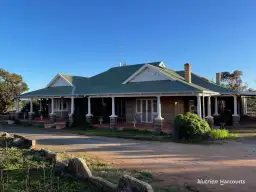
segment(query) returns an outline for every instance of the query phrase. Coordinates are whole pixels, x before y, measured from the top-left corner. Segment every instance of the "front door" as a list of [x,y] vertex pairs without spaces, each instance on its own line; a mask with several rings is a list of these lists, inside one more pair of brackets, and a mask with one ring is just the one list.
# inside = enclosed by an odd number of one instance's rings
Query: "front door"
[[147,99],[141,99],[141,122],[148,123],[152,123],[153,118],[152,115],[153,115],[152,113],[153,109],[152,111],[153,105],[153,100],[149,99],[151,100]]

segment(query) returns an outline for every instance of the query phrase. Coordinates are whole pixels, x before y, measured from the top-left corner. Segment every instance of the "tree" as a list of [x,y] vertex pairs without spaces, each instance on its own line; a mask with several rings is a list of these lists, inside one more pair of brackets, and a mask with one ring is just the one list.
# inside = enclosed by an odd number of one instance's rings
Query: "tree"
[[28,90],[28,86],[27,85],[23,80],[22,76],[14,73],[10,73],[7,71],[1,68],[0,69],[0,113],[2,113],[6,112],[8,108],[12,105],[13,105],[14,99],[16,97],[22,93]]
[[243,75],[242,71],[236,70],[231,73],[229,72],[222,72],[222,78],[221,76],[222,81],[222,85],[227,88],[231,89],[235,91],[242,91],[247,89],[247,85],[244,83],[243,83],[242,79],[242,75]]
[[[236,70],[235,71],[231,73],[229,72],[222,72],[222,82],[221,82],[224,87],[231,89],[235,91],[246,91],[244,90],[251,92],[255,92],[256,90],[252,89],[253,88],[248,88],[247,84],[242,81],[242,75],[243,75],[242,71]],[[247,99],[247,105],[249,110],[255,111],[256,109],[256,97],[254,96],[248,96]]]

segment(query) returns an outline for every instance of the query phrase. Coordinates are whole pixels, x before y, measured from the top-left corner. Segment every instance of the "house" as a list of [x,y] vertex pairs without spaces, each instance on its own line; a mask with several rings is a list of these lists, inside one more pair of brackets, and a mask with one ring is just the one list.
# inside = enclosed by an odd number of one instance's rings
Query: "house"
[[19,111],[18,105],[19,99],[30,99],[31,105],[29,119],[32,120],[35,114],[33,110],[33,100],[40,100],[40,110],[44,117],[49,118],[53,121],[60,118],[65,119],[69,119],[70,124],[75,120],[85,121],[95,124],[101,124],[110,123],[110,127],[114,128],[120,123],[153,124],[155,129],[159,131],[162,127],[171,125],[176,115],[187,112],[192,112],[197,113],[199,117],[204,118],[212,123],[214,116],[218,116],[221,105],[228,109],[232,112],[232,120],[234,124],[238,123],[241,116],[247,113],[246,96],[249,93],[236,92],[220,86],[221,77],[221,73],[216,73],[216,82],[213,82],[192,72],[192,65],[188,63],[184,64],[184,70],[180,71],[174,71],[166,67],[163,62],[153,62],[151,63],[128,65],[115,67],[91,77],[85,77],[57,74],[45,88],[23,94],[17,98],[17,115]]

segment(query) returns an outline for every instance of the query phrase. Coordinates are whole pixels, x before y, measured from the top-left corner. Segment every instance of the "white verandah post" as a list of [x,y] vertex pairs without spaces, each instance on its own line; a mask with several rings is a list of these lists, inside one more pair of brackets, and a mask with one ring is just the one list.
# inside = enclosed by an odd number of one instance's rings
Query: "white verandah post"
[[202,110],[203,108],[202,114],[202,118],[205,119],[205,98],[203,94],[202,99]]
[[158,120],[162,120],[163,118],[162,119],[161,108],[161,97],[159,96],[157,96],[157,115],[156,119]]
[[217,96],[215,96],[215,111],[214,116],[220,115],[218,113],[218,103]]
[[238,116],[237,105],[237,96],[233,96],[234,98],[234,112],[233,116]]
[[69,115],[69,127],[72,127],[74,120],[74,116],[73,118],[74,114],[74,98],[72,95],[71,100],[71,111]]
[[110,117],[110,128],[115,129],[117,128],[117,117],[115,113],[115,97],[111,97],[112,99],[112,115]]
[[205,118],[213,118],[211,115],[211,96],[208,96],[207,99],[208,99],[207,106],[207,117]]
[[17,97],[16,102],[16,113],[19,113],[19,99]]
[[199,95],[197,95],[197,115],[201,118],[202,118],[201,107],[201,96]]
[[161,106],[161,97],[159,96],[157,96],[157,117],[155,119],[155,131],[158,133],[160,133],[163,127],[164,119],[163,117],[162,119]]
[[109,117],[117,117],[115,114],[115,97],[111,97],[112,99],[112,115]]
[[240,118],[239,113],[238,115],[237,101],[237,96],[236,95],[232,96],[234,97],[234,114],[232,116],[233,122],[233,126],[235,126],[239,124]]
[[88,106],[87,104],[88,109],[88,113],[86,115],[86,122],[89,124],[93,123],[92,122],[92,117],[93,115],[91,113],[91,97],[88,97]]
[[33,99],[31,97],[30,102],[30,113],[33,113]]
[[51,102],[52,100],[51,105],[51,114],[54,114],[54,98],[51,98]]
[[74,113],[74,97],[71,97],[71,111],[70,115],[73,115]]

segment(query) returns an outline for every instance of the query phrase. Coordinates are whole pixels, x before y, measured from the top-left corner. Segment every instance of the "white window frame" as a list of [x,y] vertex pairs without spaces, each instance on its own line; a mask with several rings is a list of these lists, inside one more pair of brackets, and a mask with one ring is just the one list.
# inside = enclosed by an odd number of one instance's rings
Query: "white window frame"
[[[63,99],[55,99],[54,104],[54,111],[58,112],[59,111],[68,111],[68,104],[67,100]],[[64,102],[66,102],[66,107],[64,110]]]
[[[154,109],[154,101],[157,102],[157,99],[142,99],[141,98],[137,99],[136,100],[136,114],[140,114],[140,122],[145,123],[152,123],[155,117],[157,116],[157,105],[155,111]],[[146,109],[148,105],[148,101],[150,100],[151,102],[151,108],[152,110],[151,115],[151,119],[152,121],[148,121],[148,114],[146,111],[146,122],[143,122],[142,119],[142,101],[145,100],[146,100]],[[140,100],[140,106],[138,106],[138,103],[139,99]],[[139,107],[140,111],[138,111],[138,107]]]

